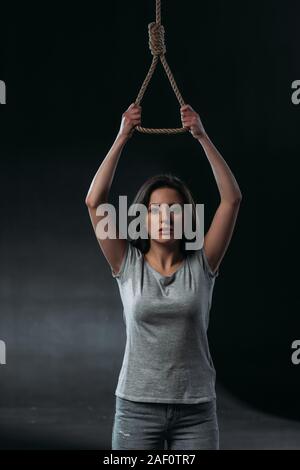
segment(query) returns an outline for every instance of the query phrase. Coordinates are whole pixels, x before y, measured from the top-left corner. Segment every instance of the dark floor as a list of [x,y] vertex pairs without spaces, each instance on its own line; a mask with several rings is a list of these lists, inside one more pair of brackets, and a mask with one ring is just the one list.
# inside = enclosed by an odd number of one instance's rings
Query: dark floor
[[[56,408],[2,408],[0,412],[1,430],[1,449],[98,449],[110,450],[111,429],[113,416],[113,408],[104,404],[98,407]],[[246,407],[240,402],[234,399],[225,390],[218,390],[218,410],[220,433],[220,449],[300,449],[300,423],[279,418],[259,412],[253,409]]]

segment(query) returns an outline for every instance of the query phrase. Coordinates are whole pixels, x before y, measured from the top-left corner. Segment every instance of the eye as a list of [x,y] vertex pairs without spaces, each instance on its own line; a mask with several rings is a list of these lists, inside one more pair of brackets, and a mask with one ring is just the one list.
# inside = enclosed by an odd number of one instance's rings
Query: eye
[[175,205],[172,205],[170,209],[171,209],[174,214],[181,214],[182,210],[181,206],[177,204],[173,204]]
[[152,206],[154,205],[150,206],[150,209],[149,207],[150,212],[154,214],[159,213],[159,207],[157,206]]

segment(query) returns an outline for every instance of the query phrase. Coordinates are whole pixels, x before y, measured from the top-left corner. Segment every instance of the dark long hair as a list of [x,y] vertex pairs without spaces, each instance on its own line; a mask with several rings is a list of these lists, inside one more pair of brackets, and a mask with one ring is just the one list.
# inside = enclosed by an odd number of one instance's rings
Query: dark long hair
[[[183,204],[190,204],[190,208],[192,209],[192,230],[195,230],[196,224],[196,206],[190,190],[184,181],[178,177],[170,173],[162,173],[148,178],[139,189],[134,199],[133,204],[142,204],[148,207],[151,195],[154,190],[163,187],[167,187],[175,189],[182,196]],[[134,246],[140,249],[141,253],[146,253],[150,248],[150,241],[149,237],[145,239],[139,237],[139,238],[133,240],[129,239],[128,241]],[[188,240],[186,239],[183,231],[180,241],[180,248],[182,252],[186,254],[185,243],[186,241],[193,242],[196,237]],[[187,250],[190,253],[195,250]],[[129,216],[130,221],[133,216]]]

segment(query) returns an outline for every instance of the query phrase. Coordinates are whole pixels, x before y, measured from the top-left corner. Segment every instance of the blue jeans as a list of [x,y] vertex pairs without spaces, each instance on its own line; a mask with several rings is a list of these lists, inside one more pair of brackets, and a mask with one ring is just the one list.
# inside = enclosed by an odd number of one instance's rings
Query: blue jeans
[[165,441],[167,441],[167,450],[184,450],[219,449],[219,431],[216,408],[216,399],[206,402],[195,404],[174,404],[139,402],[124,399],[116,396],[116,405],[112,435],[112,450],[136,450],[140,449],[147,450],[165,450]]

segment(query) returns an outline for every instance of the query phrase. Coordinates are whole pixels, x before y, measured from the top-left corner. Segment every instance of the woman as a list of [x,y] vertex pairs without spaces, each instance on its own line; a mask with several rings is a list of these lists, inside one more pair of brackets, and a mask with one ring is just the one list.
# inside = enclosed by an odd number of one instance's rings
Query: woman
[[[202,146],[212,168],[221,199],[209,229],[205,236],[202,248],[194,250],[186,250],[186,237],[176,238],[173,231],[177,223],[183,227],[182,211],[167,211],[172,207],[183,208],[185,204],[190,204],[195,222],[195,205],[189,189],[178,177],[171,175],[157,175],[147,180],[140,189],[134,201],[145,205],[147,209],[145,220],[148,238],[137,237],[134,241],[122,238],[109,238],[97,238],[102,251],[110,266],[112,275],[117,280],[124,309],[127,339],[124,357],[116,391],[116,405],[112,437],[112,449],[163,449],[167,440],[168,449],[219,449],[219,431],[216,408],[215,371],[208,344],[207,333],[209,314],[215,280],[219,273],[219,267],[231,239],[242,197],[238,184],[228,166],[209,138],[198,115],[190,105],[181,106],[181,117],[183,125]],[[115,141],[94,177],[86,198],[86,202],[94,229],[103,216],[96,215],[97,206],[107,202],[113,178],[123,147],[133,134],[135,126],[141,125],[141,106],[132,103],[122,116],[121,126]]]

